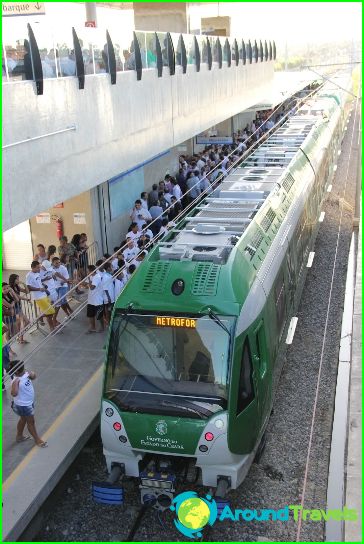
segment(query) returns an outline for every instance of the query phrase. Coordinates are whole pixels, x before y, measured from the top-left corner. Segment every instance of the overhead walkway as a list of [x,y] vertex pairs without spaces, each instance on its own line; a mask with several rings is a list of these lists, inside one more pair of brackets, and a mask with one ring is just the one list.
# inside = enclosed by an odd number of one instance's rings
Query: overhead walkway
[[[3,230],[7,230],[42,211],[94,187],[174,147],[217,124],[243,111],[264,98],[269,91],[274,72],[275,46],[264,41],[245,42],[241,39],[186,35],[169,33],[137,32],[128,36],[112,36],[99,29],[61,29],[70,40],[57,44],[57,37],[51,35],[52,30],[39,24],[34,30],[25,28],[11,43],[4,35],[4,50],[11,52],[17,47],[24,57],[22,66],[11,71],[6,57],[7,72],[3,78],[3,189]],[[28,73],[24,44],[31,48],[35,73]],[[49,43],[44,43],[44,36],[50,36]],[[23,199],[24,193],[28,198],[26,208]],[[17,190],[12,190],[15,179]]]

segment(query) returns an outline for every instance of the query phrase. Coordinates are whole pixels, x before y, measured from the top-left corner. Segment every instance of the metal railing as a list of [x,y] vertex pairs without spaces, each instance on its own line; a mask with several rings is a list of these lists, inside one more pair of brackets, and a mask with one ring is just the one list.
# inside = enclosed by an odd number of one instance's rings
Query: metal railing
[[[22,340],[25,332],[32,333],[38,330],[46,336],[48,335],[47,331],[43,327],[45,324],[43,320],[44,315],[40,311],[35,301],[31,299],[29,292],[24,284],[26,293],[21,293],[20,295],[14,294],[20,299],[15,301],[16,305],[11,311],[12,315],[5,315],[3,310],[3,323],[7,326],[8,342],[11,346],[16,340]],[[68,263],[67,267],[71,281],[77,284],[87,276],[87,266],[90,264],[95,264],[99,257],[99,248],[98,243],[96,240],[85,250],[79,253],[78,259]]]

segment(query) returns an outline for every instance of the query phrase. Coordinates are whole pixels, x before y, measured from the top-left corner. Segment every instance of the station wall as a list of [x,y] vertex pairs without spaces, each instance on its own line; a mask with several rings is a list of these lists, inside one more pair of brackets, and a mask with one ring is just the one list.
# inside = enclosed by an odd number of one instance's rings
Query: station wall
[[273,62],[263,62],[244,66],[214,67],[210,72],[204,63],[199,74],[194,65],[187,66],[187,74],[182,74],[179,65],[173,78],[165,67],[163,77],[158,78],[156,69],[144,70],[141,81],[136,81],[136,73],[131,71],[118,74],[116,85],[111,85],[109,74],[86,76],[85,89],[79,91],[77,78],[61,78],[57,80],[44,80],[44,95],[36,96],[34,83],[23,81],[3,85],[3,225],[4,231],[61,201],[67,200],[153,157],[186,141],[195,135],[253,105],[266,96],[273,78]]

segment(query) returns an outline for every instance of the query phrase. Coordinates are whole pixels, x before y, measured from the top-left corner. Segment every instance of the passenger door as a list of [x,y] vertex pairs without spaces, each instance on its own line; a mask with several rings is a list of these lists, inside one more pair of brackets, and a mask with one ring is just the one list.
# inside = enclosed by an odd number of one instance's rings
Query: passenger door
[[254,330],[253,334],[252,343],[254,347],[253,363],[255,368],[255,374],[258,391],[258,402],[259,412],[262,424],[264,423],[270,412],[271,402],[272,374],[272,369],[269,361],[269,357],[265,329],[264,322],[262,319]]
[[260,425],[257,423],[260,422],[257,395],[257,386],[255,372],[255,367],[253,363],[251,345],[248,337],[246,337],[241,347],[237,350],[233,368],[232,378],[231,382],[232,386],[230,404],[229,423],[228,442],[230,451],[237,454],[249,453],[253,450],[259,431]]

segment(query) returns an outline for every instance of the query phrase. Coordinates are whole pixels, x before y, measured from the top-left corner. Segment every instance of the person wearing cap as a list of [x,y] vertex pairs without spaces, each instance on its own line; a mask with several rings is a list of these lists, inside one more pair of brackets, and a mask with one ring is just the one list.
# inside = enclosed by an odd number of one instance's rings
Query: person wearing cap
[[54,320],[55,312],[48,294],[47,288],[43,286],[40,273],[41,269],[41,264],[37,261],[33,261],[31,264],[31,271],[27,273],[26,278],[26,284],[28,289],[31,294],[32,299],[36,304],[40,310],[41,314],[45,316],[51,331],[53,331],[55,328]]

